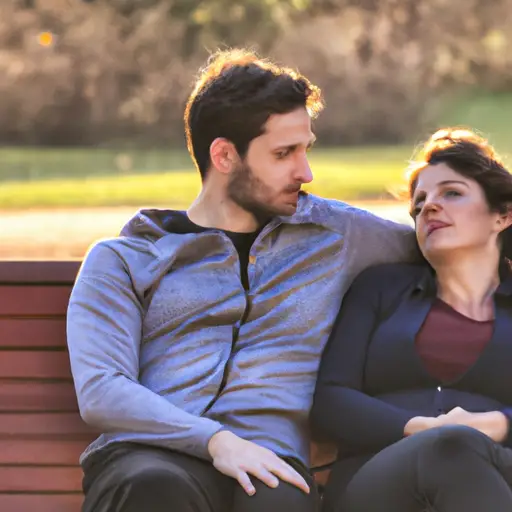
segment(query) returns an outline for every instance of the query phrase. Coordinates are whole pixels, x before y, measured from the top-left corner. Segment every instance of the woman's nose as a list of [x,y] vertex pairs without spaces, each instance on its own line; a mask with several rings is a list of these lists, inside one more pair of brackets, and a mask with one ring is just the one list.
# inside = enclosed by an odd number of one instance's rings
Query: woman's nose
[[428,212],[430,211],[435,212],[439,211],[441,207],[439,203],[438,202],[434,200],[430,200],[425,203],[423,209],[424,212]]

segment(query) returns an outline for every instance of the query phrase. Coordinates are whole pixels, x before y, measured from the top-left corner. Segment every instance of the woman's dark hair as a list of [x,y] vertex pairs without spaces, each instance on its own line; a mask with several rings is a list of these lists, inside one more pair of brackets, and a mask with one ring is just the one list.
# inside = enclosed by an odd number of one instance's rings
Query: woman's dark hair
[[[505,166],[493,147],[487,140],[469,129],[455,128],[445,128],[434,133],[424,145],[418,158],[411,164],[408,174],[408,191],[409,199],[412,199],[417,183],[420,172],[427,166],[443,163],[461,175],[477,182],[482,189],[491,211],[503,214],[507,213],[512,207],[512,176]],[[512,231],[509,227],[501,234],[502,254],[508,258],[512,259]]]
[[233,49],[213,54],[200,74],[194,89],[189,98],[185,110],[184,119],[188,150],[204,181],[210,164],[210,146],[217,137],[225,138],[234,144],[240,157],[244,158],[252,140],[263,133],[265,123],[272,114],[284,114],[304,106],[312,117],[316,117],[323,109],[323,102],[320,89],[299,73],[289,68],[279,66],[249,50],[243,49]]

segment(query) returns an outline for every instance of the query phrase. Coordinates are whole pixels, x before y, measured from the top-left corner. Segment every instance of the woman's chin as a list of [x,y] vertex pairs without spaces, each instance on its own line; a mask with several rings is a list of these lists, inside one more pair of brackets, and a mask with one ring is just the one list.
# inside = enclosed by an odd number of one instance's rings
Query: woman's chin
[[421,251],[426,259],[429,261],[438,260],[441,258],[449,257],[450,254],[458,252],[458,250],[462,248],[452,240],[432,240],[427,242],[421,247]]

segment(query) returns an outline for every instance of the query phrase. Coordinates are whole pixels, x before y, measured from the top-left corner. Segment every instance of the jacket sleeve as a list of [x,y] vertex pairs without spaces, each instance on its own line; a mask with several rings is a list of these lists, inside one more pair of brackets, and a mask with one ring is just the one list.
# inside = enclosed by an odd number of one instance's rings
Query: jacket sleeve
[[189,414],[139,383],[139,351],[141,340],[143,310],[135,293],[124,262],[110,246],[99,242],[86,256],[71,295],[67,316],[67,338],[71,367],[81,415],[85,422],[104,432],[134,432],[144,434],[150,441],[152,437],[164,440],[169,448],[202,458],[209,459],[207,445],[210,438],[222,428],[221,424],[209,419]]
[[373,266],[392,263],[424,263],[425,261],[418,246],[415,231],[410,225],[393,221],[383,218],[363,209],[351,207],[352,214],[351,218],[349,242],[350,252],[349,256],[351,272],[354,277],[367,268]]
[[379,450],[403,438],[405,424],[414,416],[412,412],[393,406],[366,394],[362,390],[367,352],[373,332],[378,323],[380,308],[380,294],[378,290],[382,288],[383,271],[378,266],[362,272],[354,281],[345,297],[322,357],[321,361],[311,414],[311,425],[314,436],[325,441]]

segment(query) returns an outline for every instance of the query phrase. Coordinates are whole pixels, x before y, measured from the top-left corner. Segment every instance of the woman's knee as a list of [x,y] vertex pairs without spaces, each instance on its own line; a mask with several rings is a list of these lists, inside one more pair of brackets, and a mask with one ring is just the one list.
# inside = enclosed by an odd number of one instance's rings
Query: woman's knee
[[261,511],[272,512],[317,512],[320,503],[318,492],[313,481],[309,482],[310,486],[310,493],[308,494],[294,486],[282,480],[276,488],[271,488],[262,482],[254,479],[256,491],[254,495],[249,497],[242,489],[241,487],[237,487],[234,495],[233,512],[257,512]]
[[447,425],[435,429],[437,438],[435,444],[436,448],[442,451],[450,452],[470,449],[473,450],[477,447],[483,444],[492,444],[492,440],[487,436],[474,428],[463,425]]
[[426,458],[434,462],[444,463],[448,460],[453,461],[472,456],[477,455],[482,459],[490,462],[493,457],[494,449],[493,451],[494,442],[488,436],[473,428],[462,425],[449,425],[430,430],[428,442],[424,443],[422,451]]

